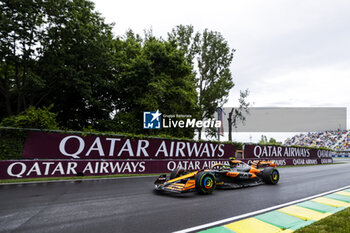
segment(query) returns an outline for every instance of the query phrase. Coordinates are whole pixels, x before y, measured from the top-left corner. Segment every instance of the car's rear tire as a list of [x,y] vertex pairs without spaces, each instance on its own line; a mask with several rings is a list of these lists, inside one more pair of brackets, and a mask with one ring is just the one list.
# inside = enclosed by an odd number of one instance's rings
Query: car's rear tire
[[210,194],[215,190],[216,186],[216,181],[214,175],[208,172],[198,172],[195,178],[195,183],[196,191],[201,194]]
[[262,179],[266,184],[270,184],[274,185],[278,183],[280,177],[279,174],[278,170],[272,167],[267,167],[269,168],[265,168],[262,172]]
[[170,180],[174,179],[181,176],[185,174],[185,169],[181,167],[179,168],[177,168],[172,171],[170,175]]

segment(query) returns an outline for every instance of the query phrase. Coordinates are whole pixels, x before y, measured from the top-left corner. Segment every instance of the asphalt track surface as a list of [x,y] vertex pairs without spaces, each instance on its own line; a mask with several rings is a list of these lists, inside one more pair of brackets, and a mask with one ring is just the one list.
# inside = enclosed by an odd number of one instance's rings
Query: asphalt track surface
[[193,193],[177,196],[156,194],[153,190],[153,183],[156,177],[124,178],[102,180],[57,182],[29,184],[0,185],[0,232],[33,232],[37,233],[64,232],[82,232],[86,233],[115,232],[137,233],[141,232],[160,233],[176,231],[228,218],[292,201],[350,185],[350,163],[319,166],[284,168],[280,169],[280,183],[274,186],[266,185],[234,190],[217,190],[211,195],[200,195]]

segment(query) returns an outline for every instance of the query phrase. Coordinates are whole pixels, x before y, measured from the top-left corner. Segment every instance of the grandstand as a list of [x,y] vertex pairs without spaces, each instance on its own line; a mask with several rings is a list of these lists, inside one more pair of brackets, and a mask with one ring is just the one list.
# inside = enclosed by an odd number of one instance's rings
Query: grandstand
[[349,157],[350,153],[350,130],[339,130],[337,131],[312,132],[304,134],[299,134],[285,140],[284,145],[290,146],[292,145],[305,146],[318,147],[316,148],[323,147],[332,148],[335,152],[335,156],[340,157]]

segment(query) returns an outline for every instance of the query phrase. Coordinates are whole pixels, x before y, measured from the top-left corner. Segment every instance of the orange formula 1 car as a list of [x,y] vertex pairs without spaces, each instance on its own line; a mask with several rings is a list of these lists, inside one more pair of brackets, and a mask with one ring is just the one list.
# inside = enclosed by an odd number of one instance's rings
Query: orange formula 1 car
[[182,168],[178,168],[172,171],[170,178],[168,181],[166,175],[161,175],[155,182],[155,190],[160,191],[165,191],[178,193],[182,193],[196,191],[202,194],[210,194],[217,188],[229,189],[246,187],[259,185],[262,184],[277,184],[279,180],[279,173],[274,163],[263,161],[253,161],[251,166],[242,161],[230,158],[229,165],[221,164],[215,164],[211,169],[203,169],[191,172],[187,171]]

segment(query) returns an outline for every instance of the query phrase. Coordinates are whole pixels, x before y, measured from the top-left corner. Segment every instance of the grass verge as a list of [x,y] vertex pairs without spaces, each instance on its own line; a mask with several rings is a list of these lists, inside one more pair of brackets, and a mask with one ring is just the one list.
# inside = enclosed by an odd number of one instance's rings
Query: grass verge
[[348,208],[344,210],[325,218],[310,225],[295,231],[295,233],[349,233],[350,231],[350,208]]

